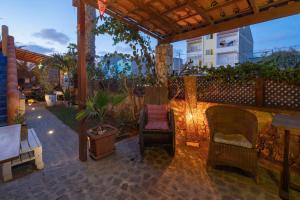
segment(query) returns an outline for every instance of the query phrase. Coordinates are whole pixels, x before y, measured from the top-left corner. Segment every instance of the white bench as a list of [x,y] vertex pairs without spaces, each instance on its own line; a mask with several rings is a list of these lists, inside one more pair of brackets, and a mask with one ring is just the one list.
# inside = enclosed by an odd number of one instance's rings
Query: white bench
[[34,160],[35,160],[35,164],[38,170],[39,169],[43,169],[44,165],[42,157],[42,146],[34,130],[35,129],[28,129],[28,139],[23,141],[21,141],[20,148],[20,154],[18,158],[12,160],[5,163],[3,163],[2,169],[3,179],[4,181],[8,181],[12,179],[13,178],[12,173],[12,167],[18,165]]

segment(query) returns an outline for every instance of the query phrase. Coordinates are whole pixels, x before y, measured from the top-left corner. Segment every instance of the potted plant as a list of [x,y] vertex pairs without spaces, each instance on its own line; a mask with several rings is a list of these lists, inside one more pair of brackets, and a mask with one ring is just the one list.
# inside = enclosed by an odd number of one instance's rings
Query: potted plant
[[89,151],[92,158],[96,160],[100,159],[110,154],[114,151],[114,145],[116,136],[119,130],[111,125],[105,123],[105,120],[108,114],[113,112],[114,107],[123,101],[124,97],[119,95],[113,95],[106,92],[97,92],[93,97],[89,98],[86,104],[86,109],[78,113],[76,117],[77,120],[89,120],[93,119],[95,120],[99,120],[99,124],[95,127],[87,130],[87,134],[90,140],[90,147]]
[[14,120],[14,123],[17,124],[21,124],[21,141],[26,140],[28,137],[28,130],[26,122],[25,113],[22,113],[19,109],[16,113]]
[[57,100],[57,96],[58,95],[54,94],[53,87],[51,84],[47,83],[45,83],[44,86],[45,93],[45,97],[46,105],[50,107],[56,105]]

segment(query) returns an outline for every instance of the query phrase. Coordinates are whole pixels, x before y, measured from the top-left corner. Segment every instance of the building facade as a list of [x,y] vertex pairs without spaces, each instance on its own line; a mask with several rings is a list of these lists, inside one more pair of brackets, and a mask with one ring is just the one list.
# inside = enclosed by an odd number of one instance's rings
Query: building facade
[[192,65],[197,66],[207,66],[209,67],[214,66],[214,67],[230,65],[233,66],[237,63],[242,63],[249,60],[253,57],[253,40],[251,30],[249,26],[244,27],[231,30],[204,36],[188,40],[187,41],[187,63],[192,61]]

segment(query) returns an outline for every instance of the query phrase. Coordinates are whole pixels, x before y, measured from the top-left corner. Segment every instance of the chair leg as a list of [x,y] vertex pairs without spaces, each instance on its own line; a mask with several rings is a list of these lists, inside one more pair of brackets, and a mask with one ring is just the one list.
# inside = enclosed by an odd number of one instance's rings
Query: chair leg
[[170,148],[169,152],[172,157],[174,157],[176,152],[175,146],[173,145],[171,145]]
[[144,157],[144,143],[142,139],[140,137],[139,141],[140,151],[141,156]]
[[2,164],[2,169],[3,181],[5,182],[9,181],[13,179],[12,170],[12,166],[10,161]]

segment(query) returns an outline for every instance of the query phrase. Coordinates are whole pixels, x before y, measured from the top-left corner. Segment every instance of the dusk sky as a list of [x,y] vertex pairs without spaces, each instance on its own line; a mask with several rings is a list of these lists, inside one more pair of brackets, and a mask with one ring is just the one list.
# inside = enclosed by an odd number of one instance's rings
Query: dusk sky
[[[50,54],[54,52],[65,52],[69,42],[76,43],[76,9],[72,5],[72,0],[0,0],[0,25],[4,24],[9,26],[10,35],[14,36],[18,46],[26,46],[27,48],[41,53]],[[297,15],[251,26],[251,28],[254,40],[254,51],[283,47],[287,47],[296,45],[300,45],[300,15]],[[103,52],[111,52],[117,50],[117,51],[126,52],[130,51],[129,47],[122,45],[112,46],[112,41],[109,36],[98,36],[96,42],[97,54],[103,54]],[[182,54],[185,54],[186,48],[185,41],[174,43],[174,49],[181,49]],[[154,39],[151,45],[156,46],[156,42]]]

